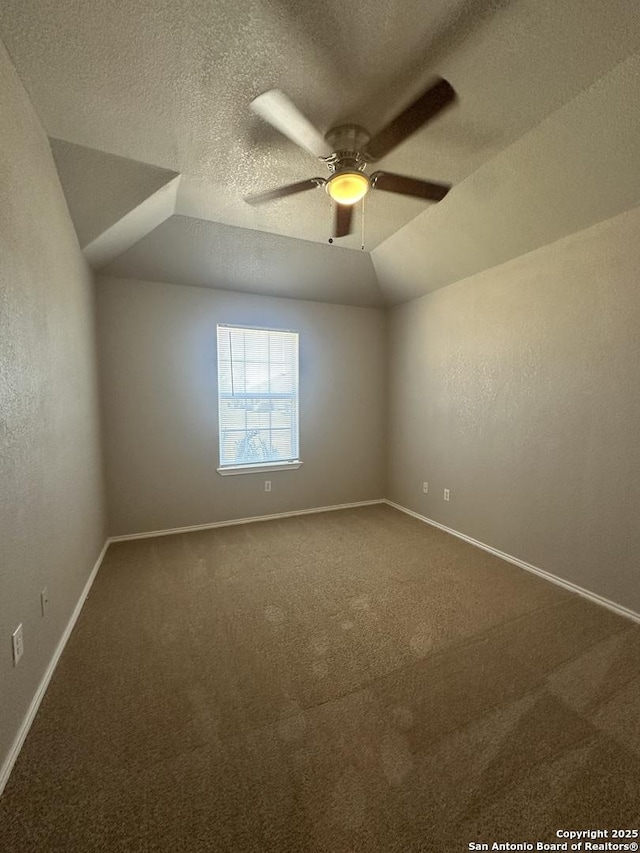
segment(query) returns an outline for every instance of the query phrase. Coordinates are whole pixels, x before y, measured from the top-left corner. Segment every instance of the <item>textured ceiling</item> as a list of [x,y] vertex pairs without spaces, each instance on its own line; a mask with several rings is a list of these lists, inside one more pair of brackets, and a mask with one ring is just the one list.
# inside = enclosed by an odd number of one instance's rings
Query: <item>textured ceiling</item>
[[332,246],[177,215],[170,218],[118,258],[102,269],[103,273],[110,276],[155,281],[180,282],[193,285],[326,302],[366,306],[381,306],[383,301],[369,253],[352,251]]
[[175,172],[102,152],[60,140],[50,139],[51,148],[70,212],[81,246],[84,247],[167,184],[177,176]]
[[616,67],[587,90],[485,164],[456,188],[456,199],[452,197],[414,219],[371,253],[381,288],[388,303],[406,301],[499,264],[640,205],[640,54],[636,54]]
[[[640,12],[637,0],[360,0],[347,4],[337,0],[243,0],[225,4],[202,0],[141,0],[124,4],[118,0],[4,0],[0,6],[0,33],[51,137],[77,145],[78,166],[69,163],[64,187],[75,184],[75,205],[87,211],[87,221],[102,224],[101,200],[115,161],[104,161],[91,178],[80,177],[87,148],[133,161],[182,174],[171,213],[278,235],[325,243],[332,229],[328,197],[320,190],[255,209],[243,203],[242,195],[321,173],[324,167],[250,113],[248,104],[256,94],[273,87],[283,88],[322,131],[343,120],[356,121],[375,131],[440,73],[457,89],[460,103],[380,162],[380,168],[454,183],[455,187],[443,204],[426,209],[421,202],[377,192],[366,198],[365,246],[373,255],[386,299],[393,301],[437,287],[497,262],[502,253],[532,249],[536,241],[556,239],[583,219],[595,221],[603,212],[629,202],[618,179],[614,182],[621,195],[602,204],[599,196],[582,189],[574,200],[585,214],[573,218],[566,196],[554,200],[558,213],[544,202],[552,177],[608,170],[611,165],[602,144],[590,145],[591,131],[601,141],[605,130],[615,138],[619,113],[590,111],[589,116],[564,112],[579,96],[640,48]],[[543,127],[558,114],[558,146]],[[340,244],[360,252],[360,220],[357,233]],[[174,278],[187,281],[194,269],[173,265]],[[238,281],[252,262],[238,260]],[[411,270],[406,267],[407,252],[419,259]],[[226,276],[213,262],[212,280]],[[141,236],[139,224],[129,237],[129,245]],[[117,250],[128,246],[123,228]],[[425,247],[435,239],[433,260]],[[624,84],[632,89],[638,82],[627,77]],[[274,258],[282,244],[274,239]],[[416,239],[425,244],[416,255]],[[145,219],[158,225],[158,214]],[[543,174],[529,167],[535,160]]]

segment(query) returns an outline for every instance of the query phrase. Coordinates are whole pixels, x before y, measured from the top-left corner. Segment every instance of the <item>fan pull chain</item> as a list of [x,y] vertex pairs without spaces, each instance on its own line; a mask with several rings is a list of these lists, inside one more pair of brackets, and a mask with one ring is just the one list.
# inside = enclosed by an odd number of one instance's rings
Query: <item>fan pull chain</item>
[[365,248],[365,195],[362,199],[361,224],[361,249],[364,250]]

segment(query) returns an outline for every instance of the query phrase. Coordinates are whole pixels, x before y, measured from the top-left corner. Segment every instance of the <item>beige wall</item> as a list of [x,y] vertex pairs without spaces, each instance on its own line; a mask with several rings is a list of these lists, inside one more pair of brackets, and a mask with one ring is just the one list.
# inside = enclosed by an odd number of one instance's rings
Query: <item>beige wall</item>
[[[99,329],[110,531],[114,535],[170,528],[383,497],[384,464],[385,360],[385,315],[379,310],[232,293],[204,288],[127,280],[100,278],[98,282]],[[217,473],[216,323],[225,323],[295,329],[300,332],[300,447],[303,466],[299,470],[223,477]],[[272,480],[272,493],[264,493],[264,478]]]
[[[105,537],[94,335],[94,311],[91,276],[79,249],[45,135],[0,43],[0,313],[0,768],[7,755],[20,725],[102,547]],[[18,668],[13,668],[10,635],[21,621],[24,629],[25,652]],[[47,585],[51,602],[46,620],[40,615],[40,590]]]
[[[389,497],[404,506],[640,612],[640,209],[636,209],[510,262],[394,309],[390,321],[390,392]],[[451,488],[451,503],[443,502],[443,488]],[[421,494],[423,479],[430,483],[430,495]]]

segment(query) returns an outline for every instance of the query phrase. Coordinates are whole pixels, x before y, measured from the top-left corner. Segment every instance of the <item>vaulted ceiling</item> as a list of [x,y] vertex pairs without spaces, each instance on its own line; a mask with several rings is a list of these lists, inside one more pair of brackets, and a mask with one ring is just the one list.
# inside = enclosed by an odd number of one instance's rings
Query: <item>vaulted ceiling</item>
[[[206,0],[84,0],[4,0],[0,8],[0,34],[45,126],[82,247],[95,268],[117,275],[367,305],[405,300],[445,285],[640,204],[639,138],[640,62],[640,9],[637,0],[358,0],[237,0],[233,4]],[[248,103],[270,87],[283,89],[322,132],[343,121],[355,122],[375,131],[420,93],[436,74],[447,78],[458,92],[459,103],[380,161],[378,168],[453,183],[454,189],[438,206],[378,191],[366,196],[363,253],[360,215],[355,234],[328,245],[332,222],[329,197],[320,189],[255,209],[243,202],[243,195],[325,173],[325,167],[252,114]]]

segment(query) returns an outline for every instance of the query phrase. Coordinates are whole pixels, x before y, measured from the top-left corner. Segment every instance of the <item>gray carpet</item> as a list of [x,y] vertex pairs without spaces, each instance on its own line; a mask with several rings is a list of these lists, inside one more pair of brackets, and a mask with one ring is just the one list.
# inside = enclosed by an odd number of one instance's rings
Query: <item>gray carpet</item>
[[111,545],[0,803],[0,849],[11,853],[96,851],[133,852],[261,851],[335,853],[469,850],[469,842],[554,840],[557,828],[637,828],[640,813],[640,626],[383,505]]

